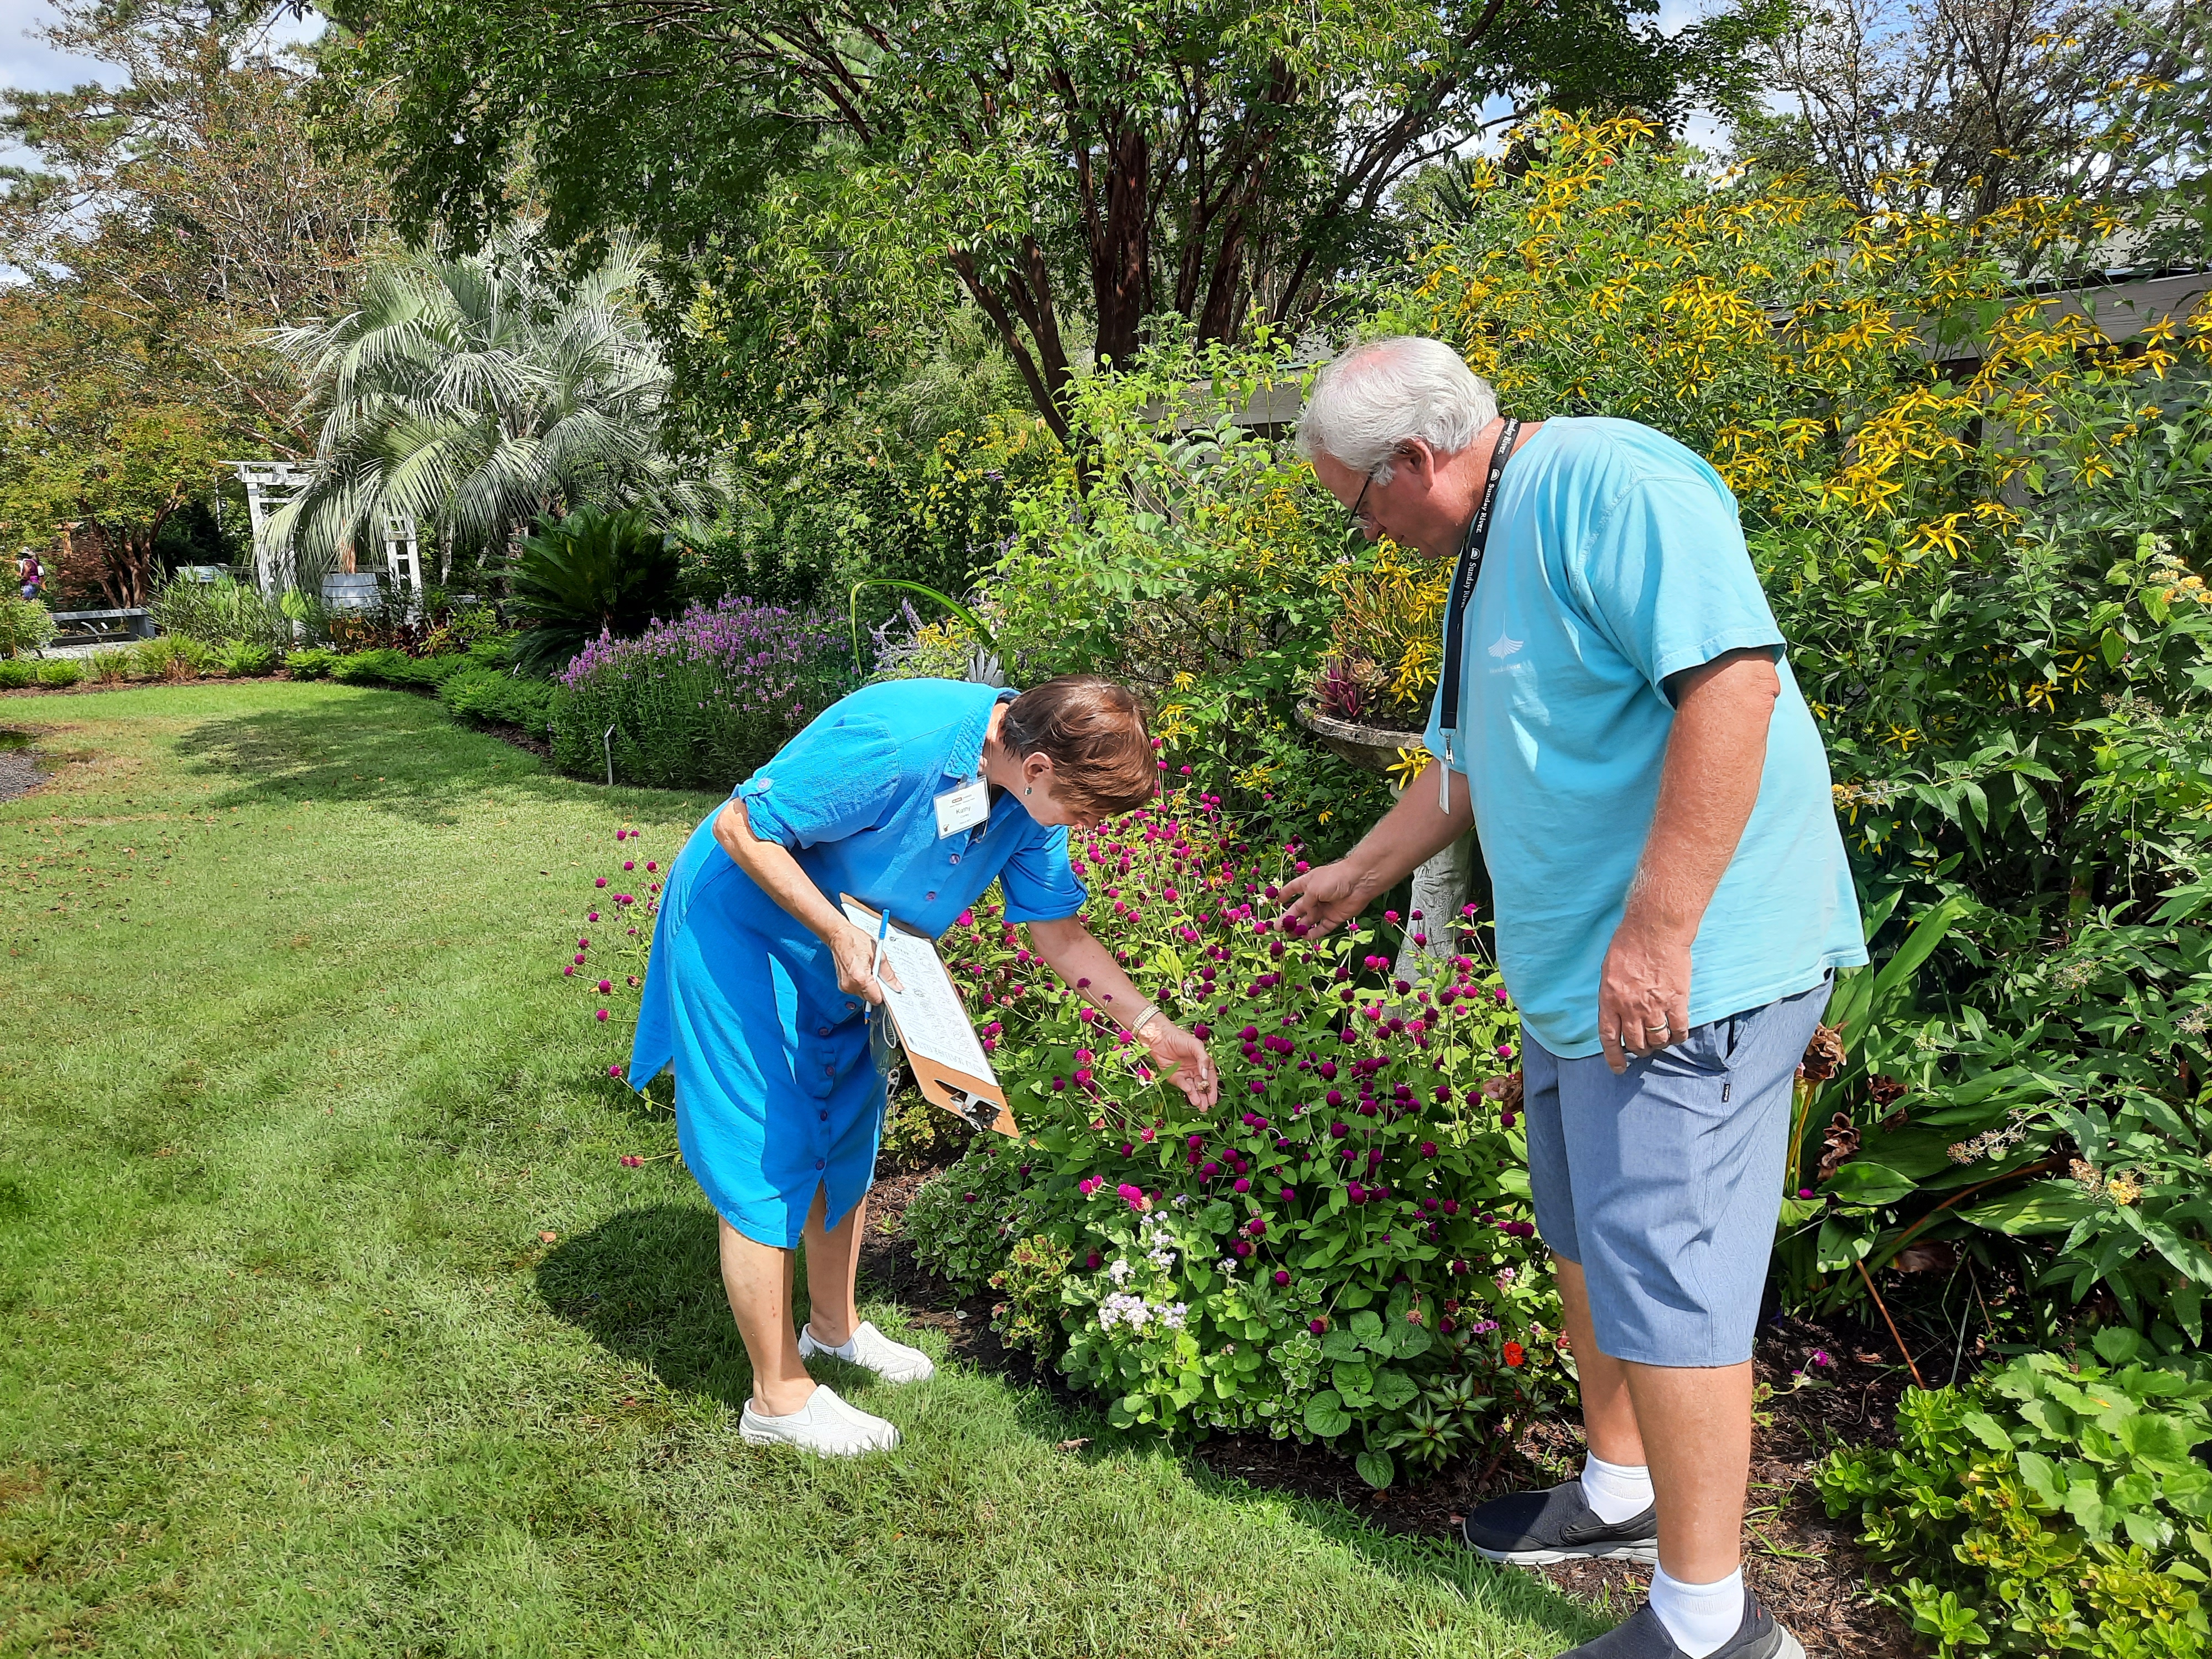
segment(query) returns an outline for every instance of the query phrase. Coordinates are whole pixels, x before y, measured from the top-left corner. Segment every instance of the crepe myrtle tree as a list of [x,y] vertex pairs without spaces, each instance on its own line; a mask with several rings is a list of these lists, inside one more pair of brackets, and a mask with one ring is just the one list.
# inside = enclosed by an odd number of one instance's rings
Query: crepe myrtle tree
[[690,280],[667,283],[669,330],[702,355],[689,380],[712,399],[848,380],[878,353],[899,350],[912,321],[963,294],[989,319],[1046,422],[1065,437],[1064,394],[1082,361],[1129,360],[1154,317],[1179,315],[1206,341],[1310,314],[1337,280],[1397,240],[1389,194],[1407,173],[1531,105],[1639,109],[1664,119],[1694,104],[1737,105],[1753,88],[1747,48],[1781,26],[1779,0],[1753,0],[1669,37],[1656,27],[1657,0],[1475,0],[1311,6],[1235,0],[1078,6],[1063,0],[991,0],[954,7],[909,0],[378,0],[325,91],[392,171],[402,228],[481,238],[514,211],[521,162],[556,244],[588,244],[624,230],[649,238]]

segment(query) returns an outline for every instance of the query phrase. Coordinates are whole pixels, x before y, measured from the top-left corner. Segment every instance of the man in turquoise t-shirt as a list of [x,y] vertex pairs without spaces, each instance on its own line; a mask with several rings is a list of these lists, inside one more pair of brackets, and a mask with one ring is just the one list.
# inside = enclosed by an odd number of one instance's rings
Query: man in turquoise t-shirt
[[[1598,1659],[1798,1659],[1802,1647],[1743,1590],[1740,1532],[1751,1439],[1751,1343],[1778,1210],[1793,1076],[1826,1002],[1832,970],[1867,960],[1822,745],[1747,553],[1733,498],[1713,469],[1668,437],[1629,421],[1593,418],[1502,422],[1490,390],[1442,343],[1403,337],[1361,347],[1323,371],[1300,425],[1299,442],[1321,478],[1365,531],[1480,573],[1453,613],[1462,658],[1460,706],[1431,711],[1429,767],[1352,854],[1291,884],[1293,913],[1325,928],[1347,920],[1474,824],[1493,883],[1499,967],[1522,1015],[1523,1100],[1536,1224],[1555,1256],[1590,1449],[1580,1480],[1486,1503],[1466,1518],[1465,1540],[1492,1559],[1533,1565],[1583,1555],[1656,1560],[1650,1601],[1616,1630],[1574,1652]],[[1480,564],[1468,544],[1504,441]]]

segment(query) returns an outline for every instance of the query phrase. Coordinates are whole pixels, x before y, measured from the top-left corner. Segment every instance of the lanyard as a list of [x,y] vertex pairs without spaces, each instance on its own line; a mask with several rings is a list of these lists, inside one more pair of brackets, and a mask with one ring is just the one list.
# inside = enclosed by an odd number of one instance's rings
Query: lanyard
[[1463,670],[1465,619],[1483,564],[1496,499],[1504,470],[1512,453],[1522,422],[1510,416],[1504,422],[1489,459],[1485,489],[1458,553],[1443,626],[1442,683],[1438,713],[1444,750],[1440,758],[1440,811],[1449,811],[1449,775],[1455,757]]

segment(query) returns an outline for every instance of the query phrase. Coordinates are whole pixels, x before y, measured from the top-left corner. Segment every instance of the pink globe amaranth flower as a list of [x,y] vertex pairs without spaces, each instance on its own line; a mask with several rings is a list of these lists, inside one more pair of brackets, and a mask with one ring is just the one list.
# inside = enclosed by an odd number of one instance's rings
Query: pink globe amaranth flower
[[1280,1190],[1280,1197],[1282,1201],[1287,1204],[1295,1202],[1297,1199],[1297,1189],[1291,1186],[1285,1186]]
[[1832,1356],[1824,1350],[1815,1349],[1809,1357],[1813,1364],[1825,1368],[1832,1366],[1835,1363]]
[[1310,1333],[1316,1336],[1323,1334],[1328,1328],[1326,1319],[1317,1317],[1310,1321],[1308,1328]]
[[1098,1252],[1093,1251],[1085,1255],[1085,1270],[1095,1270],[1100,1267],[1102,1259]]
[[645,867],[648,872],[658,872],[658,860],[648,860]]
[[598,984],[597,988],[600,994],[604,994],[611,993],[612,987],[611,981],[603,979]]
[[971,1191],[962,1194],[962,1202],[969,1204],[973,1204],[978,1201],[978,1194]]
[[1500,1123],[1503,1129],[1510,1130],[1516,1126],[1517,1117],[1516,1114],[1510,1112],[1501,1114]]
[[1437,1157],[1437,1145],[1432,1141],[1424,1141],[1419,1144],[1420,1156],[1425,1158]]
[[599,915],[596,910],[587,913],[587,921],[595,923],[599,918]]
[[640,983],[640,979],[636,975],[627,975],[627,984],[631,988],[636,988]]
[[1233,1243],[1231,1248],[1233,1255],[1239,1260],[1246,1259],[1251,1255],[1253,1247],[1248,1243],[1241,1240]]
[[623,1074],[623,1068],[617,1064],[611,1064],[607,1068],[609,1076],[619,1079]]
[[595,887],[602,889],[605,888],[608,884],[607,878],[601,877],[595,879]]
[[1249,1192],[1251,1186],[1250,1180],[1241,1177],[1232,1182],[1232,1190],[1238,1194],[1243,1194]]
[[1442,1206],[1443,1212],[1447,1217],[1455,1216],[1459,1212],[1459,1203],[1454,1199],[1445,1199]]
[[625,860],[623,865],[624,872],[630,872],[635,870],[635,862],[631,860]]
[[1346,1192],[1349,1200],[1355,1205],[1364,1203],[1367,1195],[1366,1190],[1363,1184],[1355,1181],[1347,1184]]
[[610,1016],[610,1011],[605,1008],[601,1008],[596,1011],[595,1018],[603,1022],[608,1019]]
[[1814,1196],[1814,1190],[1810,1188],[1802,1188],[1797,1190],[1796,1197],[1801,1200],[1810,1200]]
[[575,964],[572,963],[564,965],[563,971],[564,976],[574,976],[575,970]]

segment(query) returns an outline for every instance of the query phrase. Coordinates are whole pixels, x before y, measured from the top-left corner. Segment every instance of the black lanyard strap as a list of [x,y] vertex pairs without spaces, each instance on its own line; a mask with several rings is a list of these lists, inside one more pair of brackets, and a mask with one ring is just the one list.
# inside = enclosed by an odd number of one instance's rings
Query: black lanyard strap
[[1490,454],[1484,490],[1459,549],[1443,624],[1442,681],[1438,714],[1445,752],[1437,757],[1440,764],[1440,805],[1448,812],[1449,796],[1449,771],[1455,760],[1455,741],[1460,713],[1465,647],[1465,622],[1483,564],[1502,475],[1513,453],[1522,422],[1508,417]]

